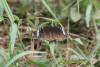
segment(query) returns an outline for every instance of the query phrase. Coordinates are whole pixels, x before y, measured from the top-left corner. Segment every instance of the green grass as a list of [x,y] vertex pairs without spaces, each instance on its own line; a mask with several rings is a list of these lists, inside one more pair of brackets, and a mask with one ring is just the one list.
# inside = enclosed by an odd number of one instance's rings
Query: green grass
[[[0,3],[1,3],[0,5],[2,6],[0,10],[0,21],[3,23],[6,30],[9,41],[8,40],[6,48],[0,47],[0,67],[18,67],[22,66],[25,67],[29,67],[30,65],[30,63],[36,66],[41,67],[58,67],[62,66],[62,67],[66,66],[70,67],[69,63],[76,64],[75,66],[95,67],[95,63],[100,61],[100,55],[99,51],[100,43],[100,35],[99,31],[100,19],[99,11],[100,7],[99,5],[100,1],[88,0],[83,0],[81,1],[77,0],[78,1],[67,0],[69,1],[63,0],[54,3],[52,0],[30,1],[26,0],[22,1],[22,0],[18,1],[22,4],[22,7],[18,8],[20,9],[15,11],[17,12],[12,11],[11,8],[6,1],[7,0],[1,0]],[[68,32],[71,33],[73,32],[74,35],[69,35],[67,39],[67,43],[65,44],[63,43],[64,48],[63,48],[59,42],[58,45],[54,45],[56,44],[52,41],[52,42],[45,41],[47,42],[41,42],[43,43],[41,47],[41,50],[43,47],[48,48],[48,46],[50,50],[48,52],[39,50],[37,51],[31,51],[32,47],[32,43],[27,45],[26,47],[26,42],[22,41],[24,40],[23,29],[24,25],[26,24],[27,28],[29,26],[34,29],[38,29],[47,26],[49,22],[50,22],[56,26],[59,26],[65,29],[67,28]],[[64,49],[66,49],[66,52],[64,54],[61,50],[61,48]],[[30,59],[32,52],[34,57],[35,55],[36,57],[32,59]],[[29,31],[26,33],[29,35],[32,33]],[[91,50],[89,46],[93,47],[91,52],[88,51]],[[35,45],[35,41],[39,44],[35,39],[33,45]],[[30,13],[30,15],[25,14],[25,12],[26,10],[26,13]],[[29,37],[28,38],[31,42],[31,37]],[[4,16],[2,16],[6,13],[8,15]],[[21,20],[18,15],[18,13],[21,17]],[[21,26],[21,29],[18,28],[18,26]],[[75,33],[78,36],[74,37]],[[41,14],[43,14],[43,16],[38,16]],[[26,55],[28,58],[27,60],[25,57]],[[75,61],[73,61],[73,59],[78,59]],[[41,45],[37,45],[38,48]],[[38,5],[39,3],[41,6],[41,7]],[[80,27],[81,29],[81,30],[79,29]],[[16,40],[19,39],[19,41]],[[22,62],[24,61],[25,63]],[[41,21],[42,19],[42,23]],[[83,23],[83,27],[82,25]],[[8,27],[9,25],[9,29]]]

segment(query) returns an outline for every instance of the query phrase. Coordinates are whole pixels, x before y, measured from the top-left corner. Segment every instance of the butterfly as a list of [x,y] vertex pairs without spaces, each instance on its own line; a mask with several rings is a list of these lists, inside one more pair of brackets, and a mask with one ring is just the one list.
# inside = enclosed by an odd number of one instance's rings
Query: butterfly
[[66,39],[69,34],[67,31],[62,28],[55,26],[52,26],[48,27],[44,27],[37,30],[33,33],[32,32],[32,37],[36,37],[42,40],[42,41],[47,40],[45,41],[50,41],[54,40],[61,41],[65,39]]

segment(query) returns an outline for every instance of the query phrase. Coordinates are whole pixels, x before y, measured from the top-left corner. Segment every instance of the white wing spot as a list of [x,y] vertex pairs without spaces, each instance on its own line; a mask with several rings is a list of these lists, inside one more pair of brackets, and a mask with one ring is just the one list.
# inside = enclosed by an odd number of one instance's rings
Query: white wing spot
[[37,31],[37,36],[39,36],[39,28]]
[[62,31],[65,36],[65,32],[63,28]]

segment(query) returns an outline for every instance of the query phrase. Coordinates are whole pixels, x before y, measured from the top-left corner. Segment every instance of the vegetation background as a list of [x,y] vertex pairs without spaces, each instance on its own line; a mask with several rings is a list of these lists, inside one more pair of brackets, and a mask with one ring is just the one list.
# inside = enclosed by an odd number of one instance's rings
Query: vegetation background
[[[100,40],[100,32],[99,28],[100,24],[100,0],[0,0],[0,67],[46,67],[99,67],[100,65]],[[59,27],[63,28],[71,34],[65,39],[67,40],[56,42],[50,42],[46,41],[44,42],[38,39],[33,39],[35,38],[31,36],[31,32],[32,33],[38,29],[49,25],[49,23],[51,23],[55,26],[59,26]]]

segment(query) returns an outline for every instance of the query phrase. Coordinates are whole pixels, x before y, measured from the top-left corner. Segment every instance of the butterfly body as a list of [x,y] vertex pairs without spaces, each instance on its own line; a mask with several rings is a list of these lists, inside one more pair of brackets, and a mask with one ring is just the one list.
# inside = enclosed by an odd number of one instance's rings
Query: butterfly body
[[52,27],[44,27],[39,29],[33,33],[32,34],[33,37],[37,37],[44,41],[45,40],[49,41],[53,40],[57,40],[60,41],[66,39],[67,35],[68,35],[70,34],[63,29],[59,27],[55,26]]

